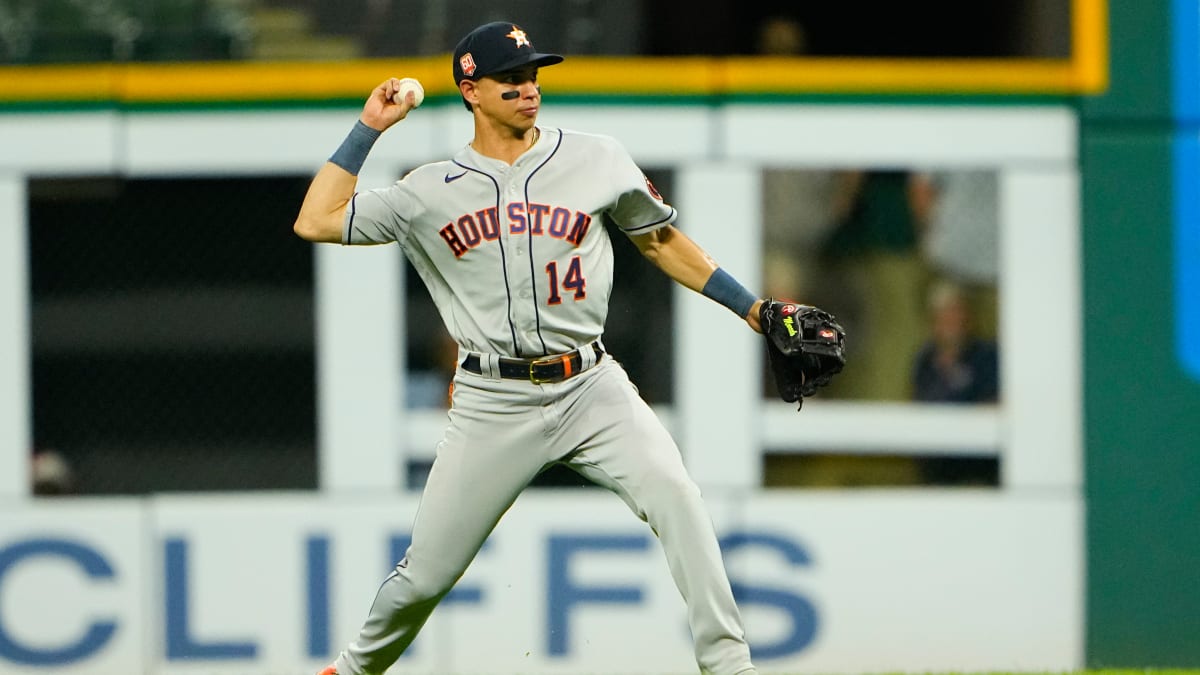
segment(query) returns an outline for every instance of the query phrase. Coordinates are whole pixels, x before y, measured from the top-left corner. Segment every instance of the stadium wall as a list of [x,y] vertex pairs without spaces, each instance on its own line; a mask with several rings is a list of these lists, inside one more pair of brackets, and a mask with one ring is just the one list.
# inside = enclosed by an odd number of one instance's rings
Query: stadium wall
[[1105,94],[1082,101],[1081,112],[1084,237],[1084,328],[1088,530],[1088,663],[1095,666],[1154,667],[1195,667],[1200,664],[1200,585],[1192,568],[1200,555],[1200,366],[1200,212],[1197,208],[1200,149],[1200,43],[1200,4],[1193,0],[1149,2],[1111,1],[1111,86]]
[[[7,508],[0,517],[0,671],[8,675],[108,675],[112,673],[277,675],[316,672],[354,635],[379,583],[406,547],[417,498],[326,498],[310,494],[239,495],[77,499]],[[1082,655],[1082,505],[1072,496],[1016,495],[985,491],[871,491],[848,493],[764,493],[708,497],[761,672],[911,672],[1025,670],[1064,671],[1079,667]],[[400,664],[404,672],[449,675],[460,673],[630,674],[695,672],[683,606],[654,537],[616,497],[603,493],[540,492],[523,494]]]
[[[1005,265],[1002,316],[1057,326],[1051,333],[1004,329],[1006,396],[982,431],[1003,458],[1001,490],[905,490],[827,494],[758,489],[758,450],[753,441],[728,442],[728,428],[758,428],[765,414],[804,443],[806,416],[758,402],[731,410],[713,396],[685,400],[673,415],[689,465],[709,496],[764,671],[1073,669],[1084,662],[1080,395],[1077,126],[1074,111],[1060,105],[746,105],[569,105],[547,111],[545,123],[614,134],[646,165],[678,167],[679,206],[691,233],[748,270],[757,254],[756,219],[748,215],[743,229],[729,227],[728,204],[756,201],[758,166],[992,166],[1001,174]],[[313,670],[350,636],[378,581],[395,558],[416,503],[397,492],[392,467],[402,420],[379,415],[380,424],[356,424],[345,400],[321,411],[322,493],[294,495],[225,495],[175,498],[23,500],[11,494],[0,522],[0,661],[3,672],[108,673],[123,669],[162,673],[238,672],[256,675]],[[685,672],[691,669],[679,601],[644,529],[609,495],[528,495],[473,568],[460,603],[450,603],[412,657],[416,672]],[[338,142],[355,110],[226,110],[22,112],[0,116],[0,142],[8,148],[5,247],[22,245],[24,175],[235,175],[307,172]],[[384,185],[415,162],[444,155],[469,134],[470,118],[449,102],[444,115],[432,104],[378,147],[363,181]],[[749,334],[693,330],[677,346],[678,372],[708,372],[715,380],[689,382],[692,391],[740,392],[738,400],[759,401],[741,374],[759,370]],[[392,247],[369,252],[323,246],[317,255],[318,300],[339,282],[386,289],[399,261]],[[386,331],[387,314],[329,305],[319,312],[322,372],[340,371],[363,345],[336,341]],[[22,474],[29,392],[13,390],[4,404],[7,466]],[[396,371],[376,368],[378,380],[349,382],[333,393],[388,402]],[[685,325],[736,326],[721,311],[695,298],[678,304]],[[879,410],[833,408],[850,434],[874,432]],[[14,272],[9,324],[22,320],[21,274]],[[2,358],[15,371],[28,361],[16,338]],[[718,372],[702,365],[717,351],[735,364]],[[394,287],[364,305],[389,307]]]

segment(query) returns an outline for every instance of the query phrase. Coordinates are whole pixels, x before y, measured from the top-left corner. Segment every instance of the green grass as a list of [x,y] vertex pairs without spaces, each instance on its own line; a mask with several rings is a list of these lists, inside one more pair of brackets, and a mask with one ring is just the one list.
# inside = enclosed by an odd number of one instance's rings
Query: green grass
[[[885,672],[862,675],[1200,675],[1200,669],[1149,669],[1091,669],[1072,671],[978,671],[974,672],[958,671],[934,672]],[[786,673],[779,673],[771,671],[762,671],[764,675],[793,675]],[[820,675],[809,673],[805,675]]]
[[[862,675],[1200,675],[1200,669],[1091,669],[1072,671],[972,671],[908,672],[897,671],[893,672],[866,673]],[[798,675],[793,674],[760,669],[763,675]],[[803,675],[822,675],[819,673],[806,673]]]
[[[859,675],[1200,675],[1200,669],[1146,668],[1140,669],[1122,668],[1105,668],[1068,671],[890,671],[864,672]],[[819,672],[793,673],[760,668],[761,675],[829,675]],[[599,672],[591,675],[604,675]]]

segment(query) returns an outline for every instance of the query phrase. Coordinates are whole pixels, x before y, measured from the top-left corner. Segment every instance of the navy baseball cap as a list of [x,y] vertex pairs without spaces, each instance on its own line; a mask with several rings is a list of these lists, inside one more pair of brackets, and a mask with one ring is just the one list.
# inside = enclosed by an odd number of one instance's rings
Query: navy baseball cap
[[479,26],[466,35],[456,46],[453,57],[453,72],[455,85],[465,79],[476,80],[484,76],[499,73],[532,63],[539,67],[553,65],[561,62],[565,59],[558,54],[540,53],[535,50],[525,31],[512,22],[493,22]]

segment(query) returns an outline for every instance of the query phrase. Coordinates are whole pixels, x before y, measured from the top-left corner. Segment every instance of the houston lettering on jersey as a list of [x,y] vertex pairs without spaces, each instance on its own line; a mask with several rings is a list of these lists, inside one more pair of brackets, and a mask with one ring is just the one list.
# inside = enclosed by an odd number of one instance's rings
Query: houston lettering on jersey
[[[588,232],[592,219],[590,214],[561,207],[535,203],[511,203],[507,209],[509,234],[517,235],[526,233],[562,239],[578,247]],[[500,235],[500,225],[496,206],[463,215],[448,224],[438,232],[456,257],[460,257],[483,242],[497,240]]]

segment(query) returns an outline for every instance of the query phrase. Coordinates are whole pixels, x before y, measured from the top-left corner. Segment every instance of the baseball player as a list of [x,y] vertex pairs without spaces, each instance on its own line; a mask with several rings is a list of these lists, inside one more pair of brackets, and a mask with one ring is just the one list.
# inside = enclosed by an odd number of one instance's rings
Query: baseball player
[[464,103],[474,117],[474,138],[451,159],[421,166],[390,187],[356,193],[356,177],[374,141],[415,107],[412,94],[393,102],[400,80],[389,78],[372,91],[352,132],[316,175],[300,209],[294,230],[306,240],[352,245],[398,243],[423,280],[460,352],[448,421],[413,524],[410,549],[381,586],[360,633],[322,675],[381,674],[395,662],[466,569],[503,514],[535,476],[551,463],[563,463],[616,494],[657,534],[686,607],[700,670],[718,675],[755,673],[712,523],[675,443],[601,342],[613,280],[612,245],[602,220],[609,217],[646,257],[674,280],[719,302],[759,330],[758,300],[673,225],[676,215],[614,138],[536,126],[541,99],[537,69],[562,62],[562,56],[535,51],[528,34],[513,22],[496,22],[477,27],[459,42],[453,56],[453,75]]

